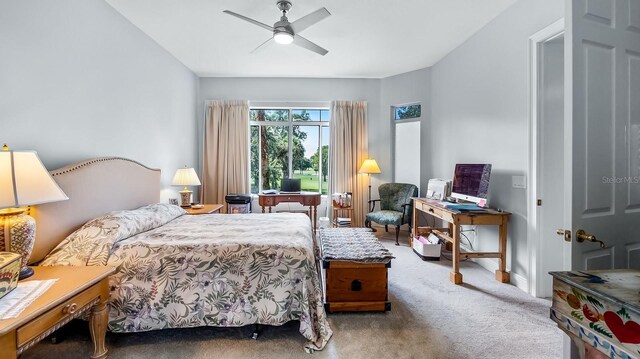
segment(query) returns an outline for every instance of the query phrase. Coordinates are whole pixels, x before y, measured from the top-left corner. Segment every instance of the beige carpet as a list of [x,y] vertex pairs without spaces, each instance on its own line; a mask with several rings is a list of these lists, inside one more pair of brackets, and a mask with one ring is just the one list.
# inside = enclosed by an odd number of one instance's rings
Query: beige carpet
[[[406,234],[399,247],[393,246],[393,235],[381,233],[384,243],[396,256],[389,273],[389,287],[392,310],[386,313],[334,314],[328,316],[335,335],[324,350],[310,355],[303,351],[304,338],[298,332],[297,322],[278,327],[266,327],[257,342],[249,338],[253,328],[202,328],[169,330],[129,334],[107,334],[107,342],[111,358],[336,358],[562,358],[562,333],[548,317],[550,302],[531,297],[513,286],[499,283],[493,279],[493,274],[470,262],[462,263],[462,269],[465,285],[457,286],[449,282],[450,262],[445,260],[438,262],[423,262],[408,249]],[[86,323],[78,321],[69,324],[65,340],[57,345],[45,340],[22,355],[22,359],[43,358],[89,358],[91,344]]]

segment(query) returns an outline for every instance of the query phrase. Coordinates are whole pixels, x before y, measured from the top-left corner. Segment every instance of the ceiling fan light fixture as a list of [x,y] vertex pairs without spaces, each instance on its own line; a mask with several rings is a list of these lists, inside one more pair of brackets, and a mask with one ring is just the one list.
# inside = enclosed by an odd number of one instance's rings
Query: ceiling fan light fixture
[[283,45],[289,44],[293,42],[293,35],[287,32],[282,31],[280,32],[274,32],[273,38],[276,43],[281,44],[285,44]]

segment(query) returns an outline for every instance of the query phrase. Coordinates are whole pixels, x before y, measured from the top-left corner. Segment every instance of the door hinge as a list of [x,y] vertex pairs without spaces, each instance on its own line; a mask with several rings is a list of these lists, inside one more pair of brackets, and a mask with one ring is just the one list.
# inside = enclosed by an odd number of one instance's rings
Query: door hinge
[[537,206],[542,206],[542,201],[543,200],[539,199],[537,201]]

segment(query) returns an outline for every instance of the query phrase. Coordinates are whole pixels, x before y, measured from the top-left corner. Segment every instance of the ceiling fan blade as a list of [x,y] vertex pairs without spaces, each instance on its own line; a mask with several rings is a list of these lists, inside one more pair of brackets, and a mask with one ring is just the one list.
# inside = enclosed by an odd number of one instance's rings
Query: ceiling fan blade
[[241,19],[256,25],[270,31],[273,31],[274,29],[273,27],[258,21],[252,19],[247,17],[228,10],[223,11],[223,12]]
[[327,9],[324,7],[311,13],[291,23],[291,26],[295,33],[298,33],[320,21],[331,15]]
[[272,42],[273,38],[270,38],[268,39],[253,50],[250,53],[252,54],[263,48],[265,45],[271,42]]
[[293,43],[297,45],[317,53],[323,56],[327,54],[328,52],[327,50],[321,47],[301,36],[296,34],[294,37]]

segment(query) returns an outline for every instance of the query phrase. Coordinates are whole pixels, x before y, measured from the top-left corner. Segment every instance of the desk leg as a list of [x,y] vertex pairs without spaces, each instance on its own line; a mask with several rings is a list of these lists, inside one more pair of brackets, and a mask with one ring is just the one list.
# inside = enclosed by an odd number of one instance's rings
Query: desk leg
[[105,339],[108,322],[108,309],[106,300],[100,299],[102,300],[91,309],[90,322],[90,332],[94,348],[93,354],[91,356],[92,359],[106,359],[108,351],[105,344]]
[[450,281],[455,284],[462,284],[463,280],[462,279],[462,275],[459,271],[460,247],[460,228],[458,224],[453,224],[452,236],[453,240],[452,256],[453,266],[453,270],[450,274]]
[[503,215],[502,219],[502,223],[499,227],[499,251],[500,255],[499,262],[499,269],[495,273],[495,279],[503,283],[510,283],[510,274],[506,270],[507,231],[507,217]]
[[417,237],[418,235],[418,229],[419,225],[418,220],[418,215],[419,211],[414,204],[413,208],[412,219],[412,229],[411,234],[409,240],[409,247],[413,249],[413,239]]
[[265,213],[265,207],[263,206],[261,206],[261,212],[264,213]]
[[268,208],[268,212],[271,213],[272,213],[272,208],[270,205]]

